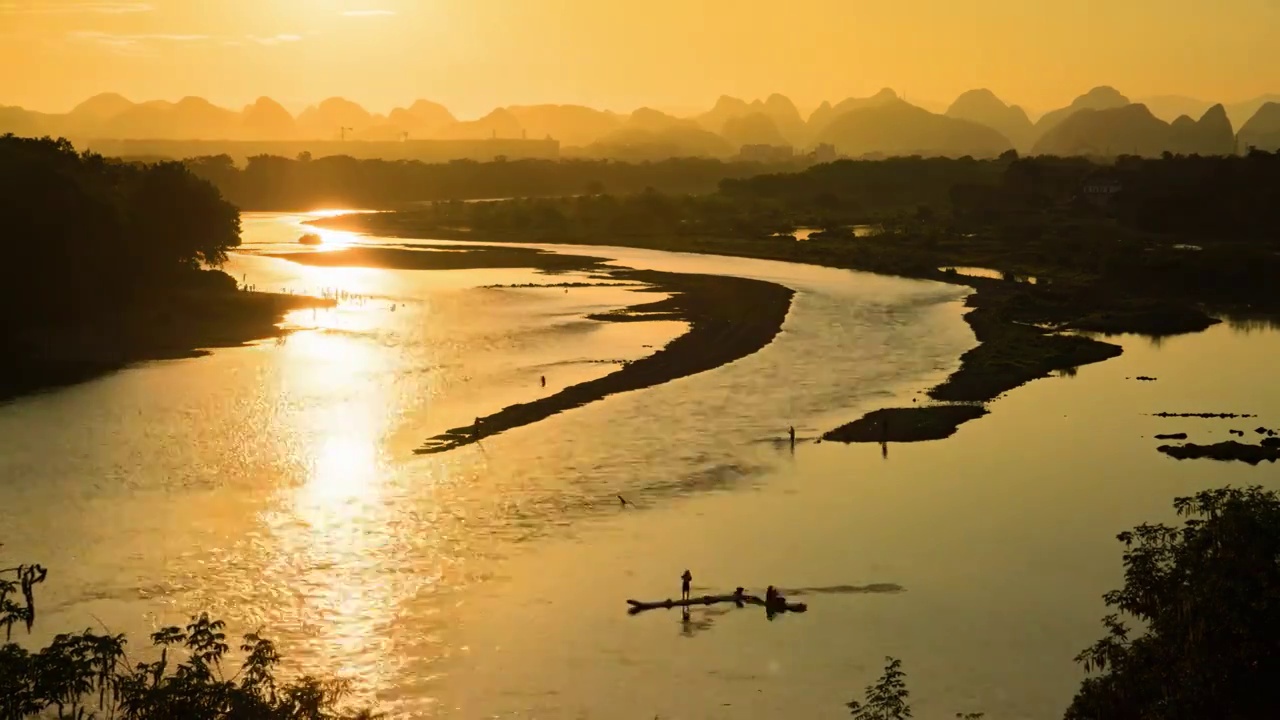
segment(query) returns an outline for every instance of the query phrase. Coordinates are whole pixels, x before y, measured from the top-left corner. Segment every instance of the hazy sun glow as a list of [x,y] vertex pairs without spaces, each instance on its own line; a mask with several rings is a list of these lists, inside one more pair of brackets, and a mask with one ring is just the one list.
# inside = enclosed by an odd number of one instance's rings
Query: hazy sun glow
[[359,234],[351,232],[314,226],[306,224],[306,220],[317,218],[333,217],[354,212],[349,210],[332,209],[310,211],[296,223],[299,235],[313,233],[320,236],[321,244],[317,246],[310,246],[312,251],[329,251],[346,248],[357,242]]
[[320,440],[313,454],[311,479],[306,487],[308,498],[331,508],[338,507],[346,501],[363,497],[373,489],[377,480],[378,464],[377,451],[367,435],[357,432],[339,432]]
[[76,3],[59,0],[22,0],[0,4],[0,65],[38,70],[0,74],[0,104],[62,112],[95,93],[116,91],[136,101],[197,95],[235,109],[267,94],[295,112],[330,96],[344,96],[381,113],[423,97],[443,103],[462,117],[479,117],[497,106],[538,103],[575,103],[626,111],[642,106],[706,108],[720,93],[749,98],[784,92],[803,108],[892,87],[918,102],[946,103],[968,88],[988,87],[1007,100],[1041,110],[1061,106],[1094,85],[1112,84],[1134,98],[1177,93],[1226,103],[1280,90],[1280,65],[1273,58],[1280,3],[1261,0],[1127,0],[1123,2],[1028,3],[1023,0],[878,2],[859,0],[699,0],[613,0],[471,0],[225,0],[215,3],[163,0],[140,3]]

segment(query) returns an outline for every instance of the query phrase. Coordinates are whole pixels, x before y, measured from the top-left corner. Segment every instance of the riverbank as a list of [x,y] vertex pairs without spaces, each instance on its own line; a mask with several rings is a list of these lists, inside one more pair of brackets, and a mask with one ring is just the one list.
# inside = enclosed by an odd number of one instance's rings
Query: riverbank
[[80,383],[123,369],[134,363],[199,356],[211,348],[232,347],[281,334],[278,325],[287,312],[303,308],[332,306],[332,301],[308,296],[236,291],[174,291],[91,315],[79,315],[72,321],[32,323],[3,329],[4,357],[0,401],[44,390]]
[[[412,212],[336,216],[312,221],[319,226],[399,238],[627,246],[668,251],[736,256],[785,261],[965,285],[975,290],[965,301],[972,310],[964,316],[979,343],[961,357],[959,369],[927,395],[936,401],[984,403],[1028,382],[1120,355],[1121,347],[1087,337],[1059,332],[1068,329],[1169,334],[1199,330],[1217,322],[1194,308],[1150,301],[1104,297],[1068,283],[1036,285],[943,272],[941,266],[968,264],[963,251],[951,247],[946,254],[930,254],[920,248],[904,249],[901,243],[874,237],[849,240],[810,239],[804,242],[696,236],[611,236],[607,238],[532,237],[514,233],[478,237],[467,230],[439,228],[427,222],[427,216]],[[907,431],[916,424],[901,424],[890,441],[937,439],[953,434],[959,425],[975,416],[949,410],[944,404],[903,408],[919,419],[928,432]],[[863,433],[836,430],[832,439],[863,437]],[[974,240],[973,252],[989,250]]]
[[793,291],[774,283],[728,276],[633,270],[604,266],[602,258],[549,252],[520,247],[480,246],[460,250],[455,246],[421,246],[417,249],[386,247],[364,247],[328,252],[275,254],[281,258],[305,264],[329,266],[356,266],[423,270],[527,267],[549,273],[576,271],[596,273],[605,281],[645,286],[639,292],[665,293],[668,297],[610,313],[590,315],[591,320],[611,322],[677,321],[687,323],[689,330],[652,354],[628,363],[604,377],[572,385],[552,395],[508,406],[469,425],[452,428],[429,439],[415,451],[419,454],[442,453],[619,393],[648,388],[719,367],[757,352],[770,343],[780,331],[790,307]]

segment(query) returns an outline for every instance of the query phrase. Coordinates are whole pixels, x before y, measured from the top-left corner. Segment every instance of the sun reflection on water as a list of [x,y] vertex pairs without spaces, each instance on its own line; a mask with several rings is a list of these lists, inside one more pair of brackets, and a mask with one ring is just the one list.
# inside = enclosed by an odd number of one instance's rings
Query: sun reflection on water
[[392,670],[389,625],[393,622],[400,595],[392,583],[393,574],[388,571],[401,549],[393,531],[393,503],[386,491],[390,469],[382,448],[388,428],[385,392],[377,382],[369,382],[386,358],[377,347],[358,337],[322,332],[301,332],[289,342],[290,374],[296,395],[310,398],[311,411],[298,416],[294,463],[300,469],[298,485],[284,488],[265,518],[275,544],[264,582],[276,584],[276,593],[293,596],[293,619],[308,632],[308,651],[317,665],[327,664],[341,675],[360,678],[363,686],[379,687]]
[[362,234],[353,232],[316,226],[307,223],[312,220],[335,217],[343,215],[364,212],[345,209],[320,209],[308,212],[298,218],[294,223],[299,234],[312,233],[320,236],[321,244],[310,247],[312,251],[320,252],[346,248],[358,242]]

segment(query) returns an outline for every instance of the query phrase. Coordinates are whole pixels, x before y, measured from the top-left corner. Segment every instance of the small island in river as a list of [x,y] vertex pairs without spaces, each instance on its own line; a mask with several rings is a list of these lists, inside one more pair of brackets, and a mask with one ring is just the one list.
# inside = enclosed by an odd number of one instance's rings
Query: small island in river
[[669,297],[615,312],[593,315],[589,318],[603,322],[627,322],[673,320],[688,323],[689,330],[655,353],[628,363],[608,375],[571,386],[549,396],[511,406],[479,419],[476,424],[453,428],[427,440],[416,452],[428,454],[447,451],[603,398],[613,394],[650,387],[727,364],[760,350],[778,334],[789,309],[794,291],[773,283],[729,276],[642,271],[605,266],[602,258],[550,252],[532,248],[474,245],[461,252],[432,252],[436,246],[424,245],[406,248],[364,247],[321,253],[301,252],[275,255],[303,264],[386,267],[404,269],[446,269],[528,267],[551,273],[577,271],[601,274],[645,292],[664,293]]
[[[988,160],[911,157],[823,164],[795,173],[722,180],[718,192],[700,196],[667,195],[656,191],[617,196],[600,193],[564,198],[526,198],[480,203],[442,201],[391,212],[339,216],[313,221],[317,225],[405,238],[626,246],[797,262],[968,285],[966,319],[978,343],[962,357],[959,370],[928,394],[936,401],[982,403],[1031,380],[1117,356],[1122,348],[1088,334],[1134,333],[1158,336],[1200,331],[1220,321],[1214,315],[1239,311],[1274,315],[1280,308],[1273,278],[1280,277],[1280,243],[1270,231],[1273,208],[1268,189],[1280,183],[1280,154],[1254,151],[1243,157],[1122,157],[1113,162],[1051,157],[1020,158],[1013,152]],[[941,404],[910,408],[912,417],[930,416],[928,436],[942,436],[976,414]],[[1100,200],[1086,191],[1100,177],[1124,190]],[[994,277],[971,277],[939,268],[992,267]],[[822,228],[801,243],[787,235],[797,227]],[[880,230],[869,237],[853,229],[870,225]],[[1194,236],[1198,252],[1183,249]]]

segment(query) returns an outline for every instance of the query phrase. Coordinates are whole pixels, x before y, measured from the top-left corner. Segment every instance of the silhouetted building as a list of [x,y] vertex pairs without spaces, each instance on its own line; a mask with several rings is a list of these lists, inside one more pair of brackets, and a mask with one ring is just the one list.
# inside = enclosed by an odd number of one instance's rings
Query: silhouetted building
[[838,159],[838,154],[834,145],[829,143],[821,143],[816,146],[813,151],[808,154],[808,158],[815,163],[825,163],[832,162]]
[[788,145],[782,146],[760,144],[742,145],[738,156],[740,160],[760,162],[779,162],[788,161],[794,158],[795,154],[794,148]]
[[1112,200],[1123,188],[1122,184],[1118,179],[1106,174],[1098,174],[1087,179],[1081,187],[1077,197],[1096,205],[1108,205]]

